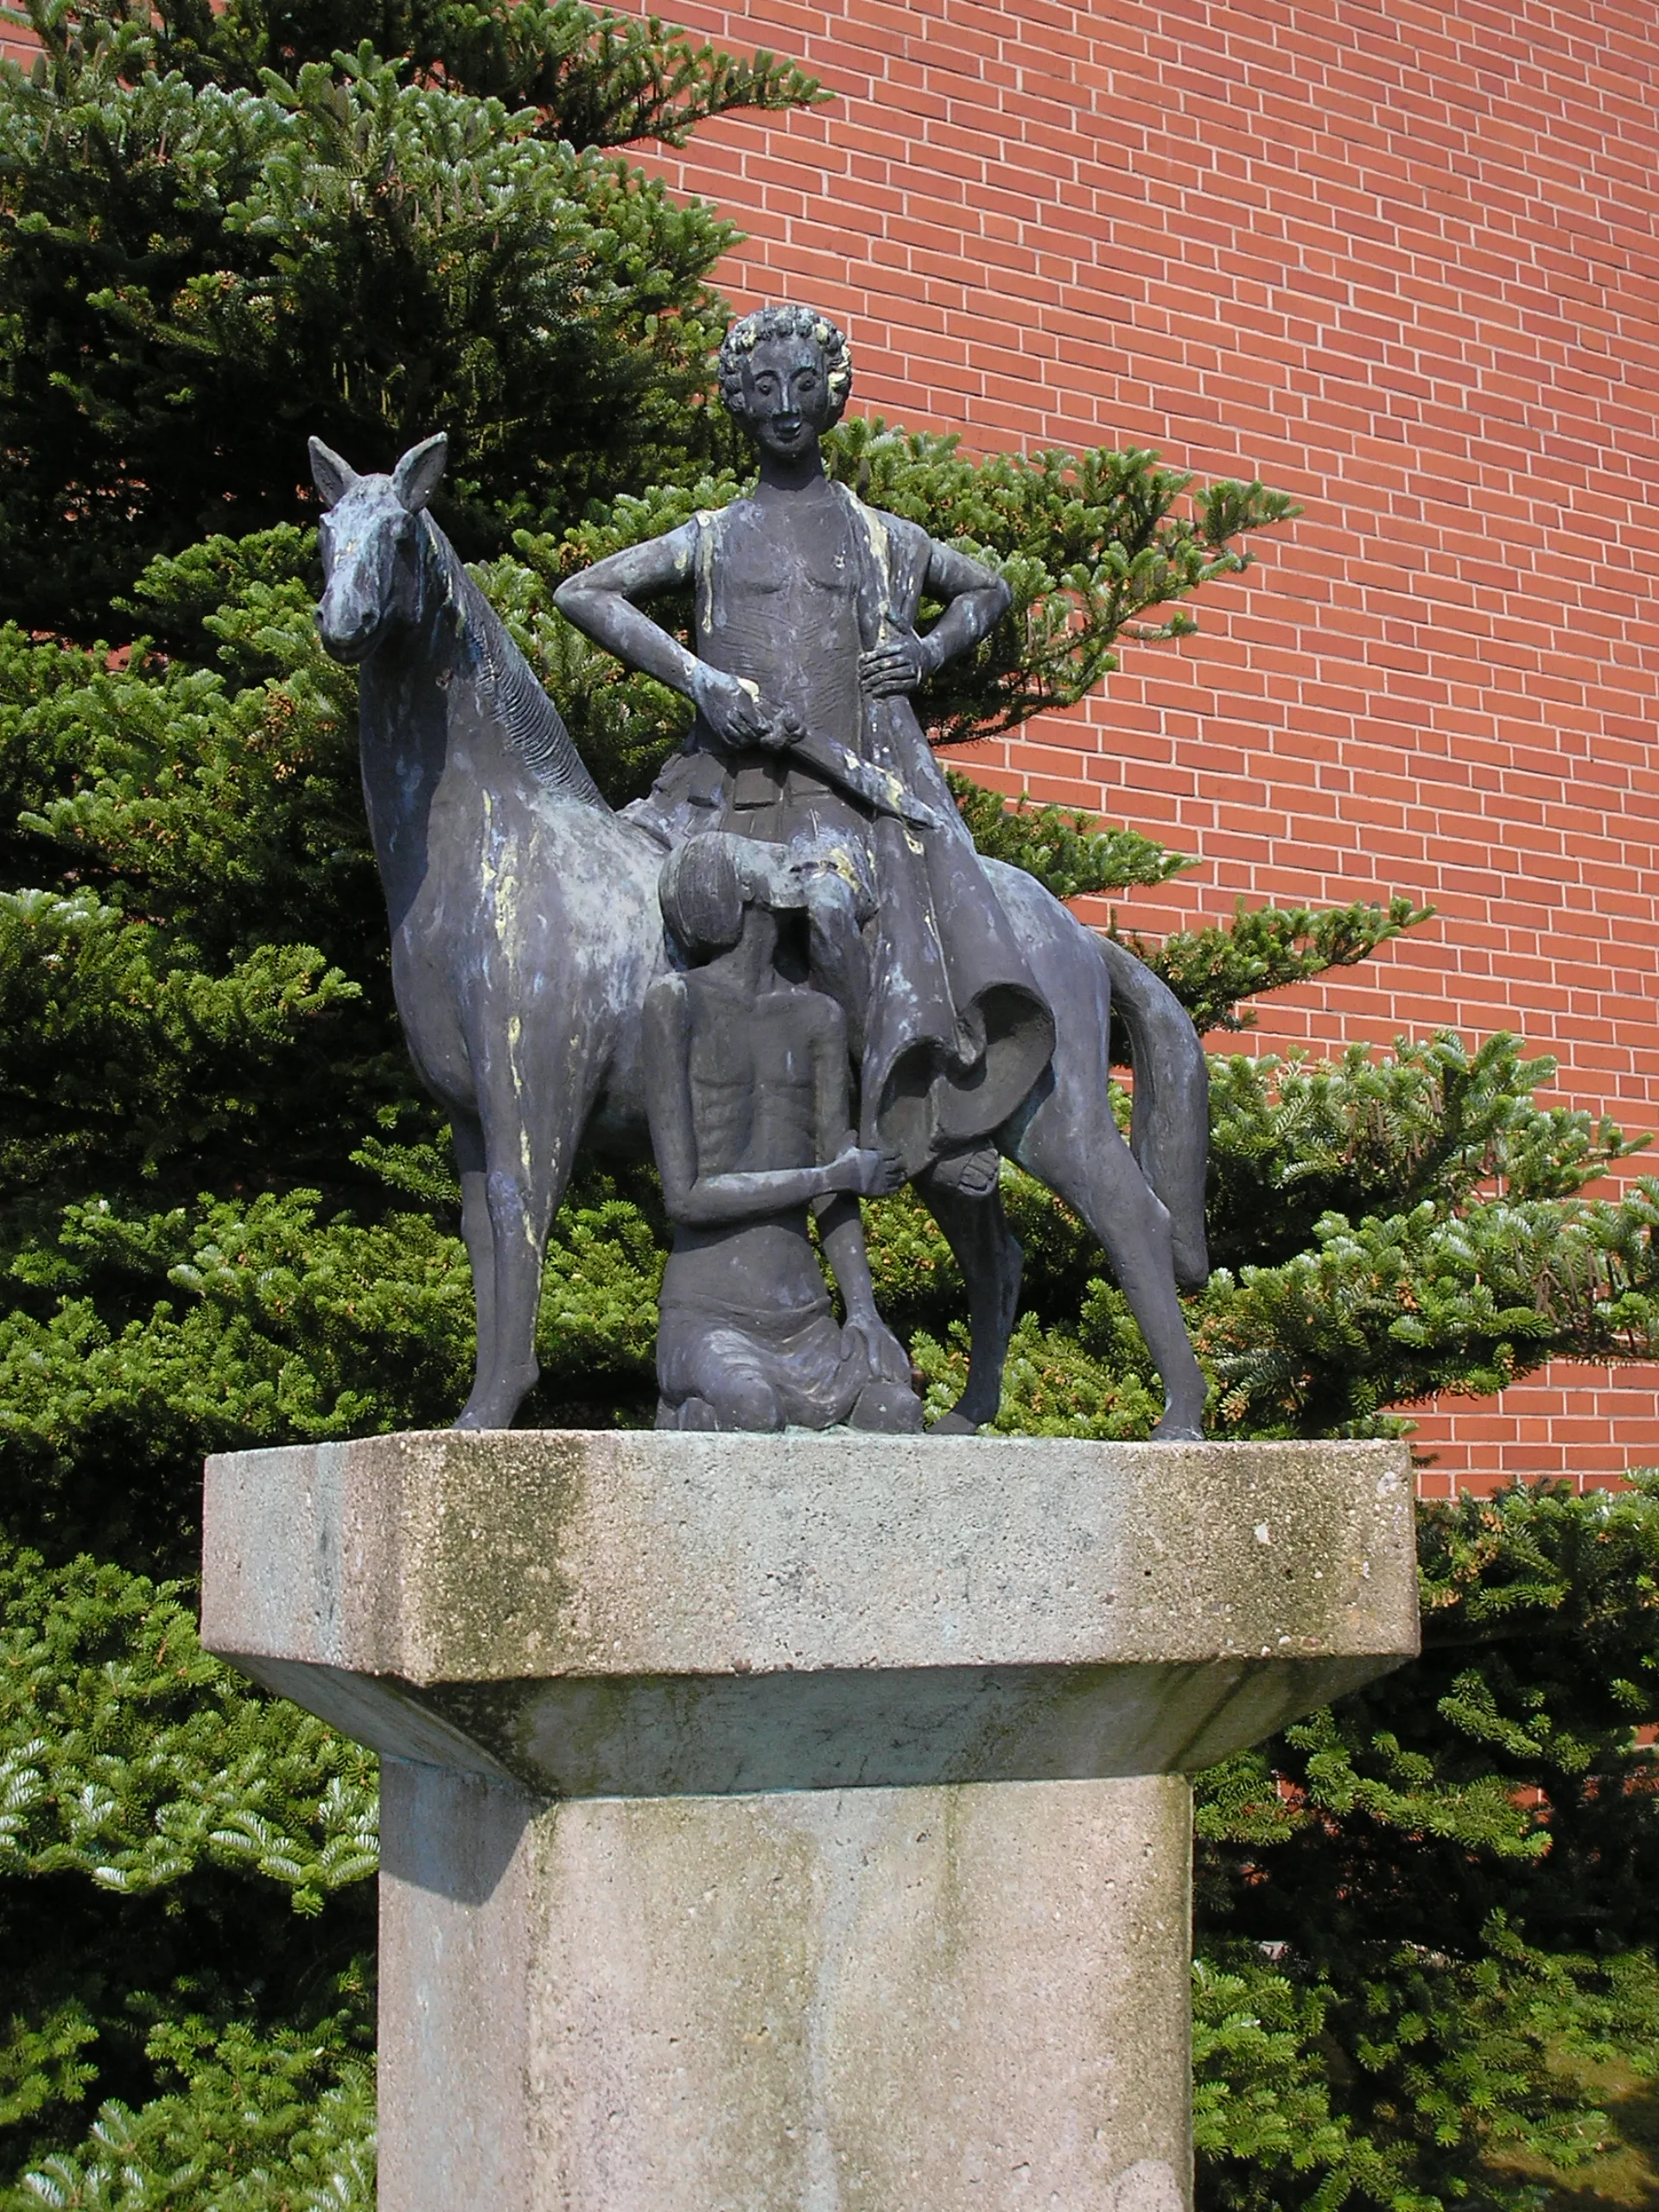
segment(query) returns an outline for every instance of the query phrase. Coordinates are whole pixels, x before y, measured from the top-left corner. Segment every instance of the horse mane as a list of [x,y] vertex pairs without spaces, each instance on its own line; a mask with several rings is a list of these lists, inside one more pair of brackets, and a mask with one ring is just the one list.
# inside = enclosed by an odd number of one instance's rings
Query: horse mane
[[552,796],[611,811],[574,743],[556,707],[481,589],[467,573],[448,540],[429,513],[424,515],[429,543],[437,558],[448,601],[475,655],[478,679],[505,741],[538,785]]

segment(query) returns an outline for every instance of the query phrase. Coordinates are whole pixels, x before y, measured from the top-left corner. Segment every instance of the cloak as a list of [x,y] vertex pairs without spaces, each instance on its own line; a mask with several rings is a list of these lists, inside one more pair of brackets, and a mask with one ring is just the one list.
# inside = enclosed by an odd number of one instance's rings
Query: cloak
[[[874,891],[873,918],[866,929],[870,974],[860,1067],[860,1143],[896,1153],[912,1178],[938,1157],[989,1140],[1031,1091],[1048,1065],[1054,1044],[1054,1018],[1030,971],[908,697],[861,701],[859,753],[936,810],[941,826],[918,829],[868,808],[781,753],[730,751],[699,718],[682,753],[665,766],[650,798],[626,812],[670,842],[713,829],[792,843],[826,836],[855,838]],[[858,558],[857,611],[861,646],[867,652],[917,620],[932,542],[920,525],[868,507],[839,485]],[[697,514],[695,563],[699,629],[721,627],[720,542],[728,510]]]

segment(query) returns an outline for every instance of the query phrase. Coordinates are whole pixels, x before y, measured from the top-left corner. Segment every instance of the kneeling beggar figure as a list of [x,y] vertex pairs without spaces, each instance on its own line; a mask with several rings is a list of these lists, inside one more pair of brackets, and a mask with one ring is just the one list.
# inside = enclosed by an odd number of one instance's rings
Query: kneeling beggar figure
[[[1204,1280],[1207,1101],[1203,1053],[1173,995],[1120,946],[1085,928],[1029,875],[977,855],[911,703],[925,677],[986,635],[1009,603],[1001,578],[914,524],[870,508],[826,475],[819,441],[846,404],[852,373],[842,334],[809,308],[781,306],[736,322],[721,351],[721,392],[759,454],[753,493],[568,579],[556,604],[578,629],[693,702],[693,728],[648,797],[614,815],[601,800],[550,702],[427,510],[445,463],[442,437],[413,449],[390,476],[360,476],[314,439],[313,471],[326,506],[320,628],[327,650],[359,667],[365,794],[391,921],[394,990],[416,1068],[452,1118],[479,1316],[479,1368],[461,1426],[507,1426],[536,1376],[532,1338],[546,1238],[579,1147],[636,1154],[653,1141],[677,1236],[664,1288],[659,1424],[683,1427],[916,1427],[906,1360],[873,1306],[858,1198],[911,1181],[950,1243],[968,1287],[972,1354],[963,1395],[935,1428],[969,1432],[995,1416],[1021,1265],[1000,1202],[999,1157],[1014,1159],[1058,1193],[1098,1236],[1164,1380],[1164,1439],[1199,1437],[1204,1391],[1177,1293]],[[1109,1103],[1112,1011],[1128,1029],[1135,1071],[1134,1128],[1126,1144]],[[688,640],[661,628],[639,602],[689,587],[694,614]],[[811,1209],[847,1313],[836,1325],[806,1228]],[[916,626],[924,596],[944,609],[925,632]]]
[[[679,845],[664,862],[658,890],[673,952],[686,964],[652,984],[645,1006],[646,1091],[652,1140],[676,1237],[663,1281],[658,1341],[659,1427],[777,1430],[788,1424],[916,1432],[923,1423],[906,1355],[876,1313],[858,1198],[895,1188],[903,1178],[897,1158],[858,1147],[849,1116],[848,1026],[837,1001],[798,977],[803,961],[788,962],[780,929],[806,907],[804,884],[780,847],[715,833]],[[810,1205],[846,1306],[846,1326],[837,1325],[806,1224]]]

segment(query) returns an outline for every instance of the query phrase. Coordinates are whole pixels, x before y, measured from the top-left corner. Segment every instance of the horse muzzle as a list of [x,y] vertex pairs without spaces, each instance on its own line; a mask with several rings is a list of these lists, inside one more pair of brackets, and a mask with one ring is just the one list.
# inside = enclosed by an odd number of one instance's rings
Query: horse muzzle
[[331,657],[346,665],[356,665],[366,657],[378,639],[382,626],[372,608],[334,608],[326,596],[315,611],[315,620],[322,645]]

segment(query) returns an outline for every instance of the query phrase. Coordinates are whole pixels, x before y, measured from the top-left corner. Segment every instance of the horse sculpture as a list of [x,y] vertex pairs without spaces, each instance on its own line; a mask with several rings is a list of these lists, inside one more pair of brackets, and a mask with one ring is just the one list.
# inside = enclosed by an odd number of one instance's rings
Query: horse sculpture
[[[416,1072],[451,1120],[477,1311],[477,1375],[458,1428],[507,1427],[537,1375],[533,1341],[547,1238],[580,1147],[649,1157],[640,1048],[642,1002],[667,960],[656,887],[662,848],[605,804],[552,702],[427,509],[448,458],[442,435],[409,450],[391,474],[360,474],[313,438],[312,474],[327,509],[320,533],[326,587],[315,617],[326,651],[359,671],[362,772],[371,836],[387,900],[395,999]],[[988,860],[983,863],[1058,1023],[1052,1066],[997,1136],[1000,1149],[1055,1192],[1100,1239],[1165,1381],[1169,1402],[1157,1436],[1200,1435],[1201,1390],[1173,1287],[1205,1279],[1206,1065],[1189,1019],[1168,989],[1122,947],[1087,929],[1029,874]],[[995,1188],[926,1194],[967,1283],[971,1330],[970,1370],[961,1400],[935,1428],[968,1432],[995,1418],[1019,1294],[1021,1258]],[[1131,1141],[1122,1139],[1109,1103],[1109,1024],[1114,1004],[1126,1023],[1135,1073]]]

